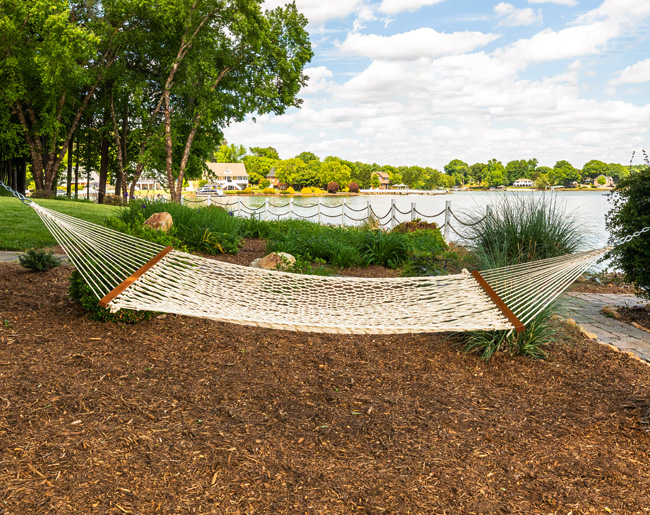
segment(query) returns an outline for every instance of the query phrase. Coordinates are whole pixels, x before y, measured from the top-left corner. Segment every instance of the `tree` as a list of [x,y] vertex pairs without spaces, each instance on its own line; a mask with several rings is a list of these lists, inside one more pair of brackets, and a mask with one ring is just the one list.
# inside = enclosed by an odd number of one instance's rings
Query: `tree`
[[270,170],[279,162],[276,160],[264,157],[252,156],[245,156],[243,159],[249,177],[249,181],[253,184],[257,184],[267,176],[270,172]]
[[601,161],[597,160],[592,160],[583,165],[583,173],[585,177],[593,179],[601,175],[607,175],[608,164]]
[[333,159],[324,161],[321,165],[318,179],[321,187],[326,187],[329,183],[334,182],[340,185],[345,185],[351,183],[351,173],[349,168],[347,165],[343,165],[340,161]]
[[138,159],[141,170],[143,163],[164,169],[172,199],[179,200],[185,174],[198,154],[204,154],[212,141],[221,139],[221,130],[232,122],[243,120],[247,114],[282,113],[290,106],[298,107],[301,102],[297,97],[300,88],[306,84],[303,68],[313,55],[305,27],[308,20],[291,4],[262,13],[259,0],[162,0],[156,3],[141,3],[141,24],[134,28],[132,52],[139,52],[144,70],[146,87],[142,96],[154,94],[155,101],[140,100],[150,108],[145,117],[148,129],[146,142],[141,148]]
[[289,185],[304,186],[303,182],[310,172],[307,166],[301,159],[295,158],[290,158],[292,159],[283,160],[276,163],[275,168],[276,177],[280,183],[283,183]]
[[602,186],[604,186],[607,182],[605,176],[599,176],[597,179],[597,183]]
[[562,184],[568,186],[573,182],[579,182],[581,179],[580,171],[575,168],[566,160],[562,160],[555,163],[551,177],[555,185],[556,184]]
[[320,161],[320,158],[313,153],[311,152],[303,152],[295,156],[295,157],[300,159],[307,164],[308,164],[313,161]]
[[487,173],[487,164],[481,163],[476,163],[471,165],[468,172],[468,179],[473,182],[475,182],[479,184],[484,181]]
[[278,153],[276,149],[272,147],[250,147],[249,149],[251,153],[255,156],[275,160],[279,160],[280,158]]
[[468,164],[458,159],[454,159],[444,166],[444,170],[447,175],[455,177],[458,184],[463,184],[467,181],[468,177],[469,168]]
[[374,173],[376,174],[373,174],[370,182],[371,182],[371,187],[374,189],[379,189],[380,187],[380,180],[378,174]]
[[214,162],[221,163],[237,163],[242,162],[244,157],[246,154],[246,149],[243,145],[229,144],[222,144],[219,148],[217,152],[214,157]]
[[125,27],[130,9],[128,0],[120,3],[106,3],[101,10],[94,2],[58,0],[6,0],[0,3],[0,53],[3,57],[0,69],[0,106],[14,114],[20,123],[31,156],[32,172],[37,189],[51,189],[55,187],[56,176],[81,118],[99,86],[104,82],[126,34]]
[[490,187],[495,187],[507,184],[508,179],[505,168],[501,162],[495,159],[488,160],[487,169],[485,180]]
[[[650,167],[629,176],[618,184],[610,196],[610,200],[614,206],[607,216],[606,224],[613,242],[619,240],[644,228],[650,226]],[[623,271],[626,281],[635,284],[638,294],[650,300],[650,232],[646,232],[626,243],[618,246],[612,250],[611,255],[614,266]]]
[[511,184],[520,178],[531,178],[537,166],[538,162],[536,158],[526,160],[518,160],[510,161],[506,166],[506,170],[509,184]]

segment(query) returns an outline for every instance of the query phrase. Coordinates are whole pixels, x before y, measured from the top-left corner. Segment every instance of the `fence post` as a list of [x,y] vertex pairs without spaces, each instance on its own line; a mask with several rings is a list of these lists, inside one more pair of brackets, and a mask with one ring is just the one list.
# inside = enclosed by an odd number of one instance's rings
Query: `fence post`
[[416,204],[417,203],[413,202],[411,204],[411,221],[415,221],[416,217]]
[[180,204],[183,205],[184,203],[184,199],[182,194],[181,193],[180,200]]
[[289,218],[291,218],[291,216],[293,213],[294,204],[294,200],[292,196],[289,200]]
[[367,210],[366,218],[369,222],[370,220],[372,211],[371,210],[371,203],[368,199],[367,201],[367,205],[366,212]]
[[269,201],[268,196],[265,200],[265,201],[264,220],[267,221],[268,219],[268,213]]
[[491,205],[487,205],[486,208],[486,215],[489,217],[493,216],[493,209]]
[[451,201],[446,201],[445,213],[445,217],[444,236],[445,241],[449,241],[450,228],[451,214]]
[[342,214],[341,227],[344,227],[345,225],[345,217],[346,215],[345,211],[346,205],[346,201],[347,200],[343,199],[342,210]]
[[318,223],[321,224],[321,203],[322,199],[320,196],[318,199]]
[[242,198],[238,197],[237,202],[237,216],[241,216],[241,199]]
[[395,199],[391,199],[390,219],[390,228],[391,230],[394,228],[395,222]]
[[210,207],[211,205],[211,197],[212,196],[208,195],[207,200],[207,206]]

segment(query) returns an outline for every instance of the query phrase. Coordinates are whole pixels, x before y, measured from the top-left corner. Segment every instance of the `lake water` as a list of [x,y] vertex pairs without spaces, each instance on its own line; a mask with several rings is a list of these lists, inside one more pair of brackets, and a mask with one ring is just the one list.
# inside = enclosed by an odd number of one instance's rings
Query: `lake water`
[[[518,196],[523,197],[545,197],[553,199],[557,202],[557,206],[570,216],[575,216],[583,226],[587,235],[584,248],[593,248],[606,245],[609,235],[605,226],[605,217],[611,206],[608,194],[601,191],[568,191],[564,192],[510,191],[505,192],[469,191],[467,192],[456,192],[445,195],[364,195],[345,197],[346,207],[346,225],[355,224],[367,216],[367,207],[369,202],[376,215],[386,221],[390,219],[388,215],[394,200],[397,211],[395,217],[398,222],[411,220],[412,203],[416,207],[416,216],[424,220],[433,221],[440,225],[444,224],[444,214],[431,218],[445,210],[446,201],[451,201],[451,210],[461,221],[469,213],[485,213],[488,205],[494,206],[504,197]],[[273,196],[269,197],[268,219],[277,219],[278,214],[283,218],[289,216],[309,217],[311,221],[318,221],[318,207],[319,197],[293,197],[294,216],[288,214],[290,198],[285,196]],[[342,197],[320,197],[321,205],[321,219],[322,223],[341,224]],[[221,205],[227,200],[233,210],[240,200],[243,209],[256,210],[259,217],[264,218],[265,197],[251,196],[243,196],[224,199],[212,199]],[[452,220],[452,227],[457,228],[459,224]]]

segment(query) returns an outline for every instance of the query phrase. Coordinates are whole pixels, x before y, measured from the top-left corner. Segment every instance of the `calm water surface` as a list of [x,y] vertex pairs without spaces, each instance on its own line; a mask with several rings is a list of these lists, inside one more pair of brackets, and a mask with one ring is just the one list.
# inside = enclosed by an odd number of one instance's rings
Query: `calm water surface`
[[[452,212],[462,220],[464,215],[480,212],[485,213],[488,205],[496,205],[501,198],[514,196],[527,197],[545,197],[555,199],[559,208],[570,216],[575,216],[587,232],[586,249],[605,245],[609,235],[605,227],[605,215],[612,207],[607,193],[586,191],[558,192],[553,193],[530,191],[482,192],[456,192],[445,195],[365,195],[345,197],[346,204],[350,209],[346,212],[350,217],[363,218],[369,201],[375,213],[381,216],[388,214],[393,199],[397,209],[405,214],[398,213],[397,218],[399,222],[410,220],[410,212],[412,203],[422,218],[442,224],[445,217],[427,218],[443,211],[447,201],[451,201]],[[322,206],[321,210],[323,223],[341,224],[341,213],[342,197],[321,197]],[[312,216],[311,220],[317,221],[317,210],[318,197],[294,197],[293,203],[295,211],[303,217]],[[281,196],[269,197],[269,213],[285,214],[288,210],[289,197]],[[265,197],[244,196],[240,198],[243,206],[254,209],[264,207]],[[228,197],[230,205],[237,203],[237,198]],[[348,220],[348,224],[355,223]]]

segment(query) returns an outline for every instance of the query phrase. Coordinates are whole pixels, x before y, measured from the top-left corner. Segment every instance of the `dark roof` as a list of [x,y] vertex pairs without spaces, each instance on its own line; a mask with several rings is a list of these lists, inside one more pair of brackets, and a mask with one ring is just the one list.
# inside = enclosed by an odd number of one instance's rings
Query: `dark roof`
[[272,178],[276,177],[275,171],[275,167],[272,167],[269,172],[266,176],[266,178]]

